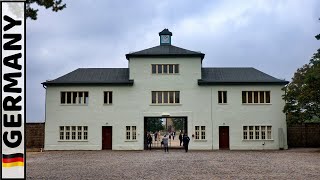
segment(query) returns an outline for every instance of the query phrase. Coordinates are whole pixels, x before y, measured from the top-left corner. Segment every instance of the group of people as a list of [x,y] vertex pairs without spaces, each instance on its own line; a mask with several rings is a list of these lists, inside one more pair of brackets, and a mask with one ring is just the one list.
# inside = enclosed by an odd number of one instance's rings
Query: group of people
[[[161,148],[162,146],[164,147],[164,151],[167,152],[169,151],[169,139],[171,139],[171,135],[172,135],[174,141],[175,132],[174,134],[169,134],[169,138],[166,133],[162,139],[161,144]],[[183,134],[183,136],[180,132],[179,138],[180,142],[180,147],[183,141],[183,145],[186,152],[188,152],[188,147],[190,139],[187,135],[188,134]],[[152,137],[150,133],[148,133],[147,138],[147,149],[151,150],[152,142]],[[158,133],[155,133],[155,141],[157,141],[158,135]]]

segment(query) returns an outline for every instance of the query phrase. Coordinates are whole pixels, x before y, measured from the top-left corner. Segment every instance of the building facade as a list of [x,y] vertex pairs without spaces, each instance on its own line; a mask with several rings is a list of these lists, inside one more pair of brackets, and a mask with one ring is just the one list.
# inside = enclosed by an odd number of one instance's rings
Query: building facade
[[205,55],[199,52],[191,51],[171,45],[172,32],[165,28],[159,35],[161,45],[133,53],[125,54],[128,61],[128,68],[80,68],[56,79],[42,83],[46,89],[45,136],[45,150],[99,150],[103,149],[122,150],[143,150],[145,139],[145,117],[187,117],[187,132],[191,139],[189,148],[196,150],[235,149],[272,149],[287,148],[286,125],[285,115],[282,111],[285,102],[281,98],[284,93],[281,89],[287,82],[273,77],[253,68],[215,68],[201,67]]

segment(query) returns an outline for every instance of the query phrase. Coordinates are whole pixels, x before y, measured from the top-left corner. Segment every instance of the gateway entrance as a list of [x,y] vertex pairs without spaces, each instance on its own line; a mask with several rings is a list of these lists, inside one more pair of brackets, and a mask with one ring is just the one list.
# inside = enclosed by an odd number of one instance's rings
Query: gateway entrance
[[169,148],[183,148],[183,143],[180,144],[180,141],[179,136],[181,133],[182,137],[184,133],[187,133],[187,117],[145,117],[144,120],[144,146],[146,150],[147,148],[147,135],[150,134],[152,138],[152,143],[151,147],[154,148],[161,148],[163,147],[161,143],[162,139],[165,135],[169,138],[169,143],[168,141]]

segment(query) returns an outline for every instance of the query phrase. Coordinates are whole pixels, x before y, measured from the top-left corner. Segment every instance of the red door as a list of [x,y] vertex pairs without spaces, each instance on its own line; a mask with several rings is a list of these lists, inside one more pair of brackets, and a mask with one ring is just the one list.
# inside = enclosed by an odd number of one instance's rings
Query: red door
[[222,149],[229,149],[229,126],[220,126],[219,129],[219,148]]
[[110,126],[104,126],[106,127],[102,127],[102,150],[107,150],[107,149],[111,150],[112,148],[112,127]]

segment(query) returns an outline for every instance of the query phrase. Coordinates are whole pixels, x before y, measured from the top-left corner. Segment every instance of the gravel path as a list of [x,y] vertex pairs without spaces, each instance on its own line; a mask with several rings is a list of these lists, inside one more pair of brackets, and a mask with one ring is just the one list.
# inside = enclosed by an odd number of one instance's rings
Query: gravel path
[[30,179],[119,179],[218,179],[320,179],[320,149],[295,149],[297,150],[273,151],[190,151],[187,153],[181,150],[171,150],[168,154],[160,150],[144,151],[52,151],[40,153],[27,153],[27,178]]

